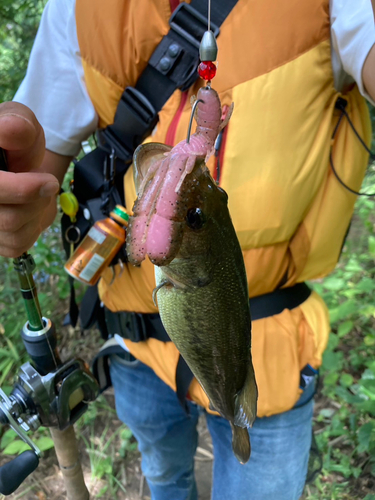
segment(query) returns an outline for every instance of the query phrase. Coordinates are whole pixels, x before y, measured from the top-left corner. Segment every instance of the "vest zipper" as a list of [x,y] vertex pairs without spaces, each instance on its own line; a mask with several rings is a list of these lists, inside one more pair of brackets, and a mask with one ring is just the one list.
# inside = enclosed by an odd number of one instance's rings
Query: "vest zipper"
[[188,91],[186,91],[181,94],[181,100],[178,108],[170,124],[166,134],[165,140],[165,144],[169,146],[174,146],[175,137],[177,128],[179,122],[184,108],[188,97]]

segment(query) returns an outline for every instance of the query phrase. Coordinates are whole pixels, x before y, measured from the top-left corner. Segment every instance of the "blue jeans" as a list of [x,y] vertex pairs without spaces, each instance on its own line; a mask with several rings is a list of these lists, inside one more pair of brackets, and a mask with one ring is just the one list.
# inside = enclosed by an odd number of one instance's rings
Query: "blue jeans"
[[233,455],[231,443],[232,435],[229,423],[223,418],[209,414],[195,404],[189,402],[190,414],[188,416],[179,403],[175,393],[146,366],[138,361],[128,366],[112,357],[111,364],[111,376],[115,391],[116,409],[119,417],[132,431],[137,440],[142,457],[142,469],[148,483],[153,500],[197,500],[197,490],[194,475],[194,456],[198,442],[197,425],[199,415],[204,412],[212,439],[214,455],[212,500],[298,500],[302,494],[306,477],[311,440],[313,405],[312,400],[305,405],[281,414],[263,418],[257,418],[250,432],[252,450],[249,462],[242,466]]

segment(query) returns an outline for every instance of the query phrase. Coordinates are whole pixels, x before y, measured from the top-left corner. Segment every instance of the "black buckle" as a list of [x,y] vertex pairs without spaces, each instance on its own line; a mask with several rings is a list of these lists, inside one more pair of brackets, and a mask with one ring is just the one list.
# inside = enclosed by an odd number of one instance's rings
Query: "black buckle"
[[348,104],[348,101],[345,99],[339,96],[335,104],[335,108],[341,111],[345,111],[346,108]]
[[[198,49],[200,45],[201,39],[205,31],[207,31],[207,18],[196,10],[190,5],[184,2],[183,2],[175,9],[169,21],[171,29]],[[220,31],[219,27],[211,22],[210,27],[214,34],[215,38],[219,35]]]
[[125,90],[122,95],[117,108],[113,124],[107,127],[102,131],[101,135],[105,140],[105,146],[115,150],[117,157],[125,161],[131,161],[135,149],[152,131],[158,120],[158,114],[153,106],[147,98],[139,91],[133,87],[128,86]]
[[312,381],[316,381],[317,378],[319,374],[319,371],[313,368],[311,365],[307,364],[301,371],[300,374],[300,389],[305,389]]
[[142,341],[147,340],[148,336],[147,337],[146,325],[142,314],[138,313],[122,312],[114,313],[118,315],[120,325],[120,331],[125,337],[133,342],[138,342]]

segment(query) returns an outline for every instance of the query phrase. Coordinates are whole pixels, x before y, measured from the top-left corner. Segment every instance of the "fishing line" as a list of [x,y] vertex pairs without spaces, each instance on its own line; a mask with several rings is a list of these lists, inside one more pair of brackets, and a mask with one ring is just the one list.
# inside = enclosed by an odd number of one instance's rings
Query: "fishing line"
[[208,31],[210,31],[210,27],[211,11],[211,0],[208,0]]
[[[357,138],[368,153],[369,153],[371,161],[375,159],[375,154],[371,151],[357,131],[350,117],[346,111],[345,108],[347,104],[347,101],[341,98],[339,98],[336,103],[335,108],[341,111],[341,114],[336,125],[331,138],[333,142],[337,132],[340,124],[344,116],[346,117],[350,126],[355,134]],[[331,145],[329,158],[332,171],[339,183],[347,190],[353,194],[360,196],[375,197],[375,193],[368,193],[356,191],[351,188],[341,179],[336,170],[333,163],[332,152],[332,145]]]

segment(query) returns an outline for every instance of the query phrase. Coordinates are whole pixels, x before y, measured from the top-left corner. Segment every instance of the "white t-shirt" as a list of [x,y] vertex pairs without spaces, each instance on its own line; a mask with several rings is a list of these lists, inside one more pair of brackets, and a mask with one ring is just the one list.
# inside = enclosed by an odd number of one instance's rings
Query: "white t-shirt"
[[[97,128],[98,118],[85,86],[84,75],[77,38],[75,16],[75,0],[49,0],[45,8],[31,54],[27,74],[13,100],[26,104],[34,112],[45,131],[47,149],[63,155],[76,155],[79,151],[81,142],[91,135]],[[332,65],[336,89],[340,91],[355,80],[361,93],[370,101],[364,90],[362,78],[362,68],[365,60],[375,41],[375,28],[371,0],[330,0],[331,33],[332,43]]]

